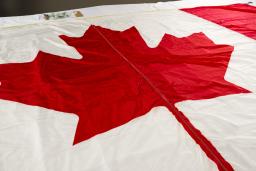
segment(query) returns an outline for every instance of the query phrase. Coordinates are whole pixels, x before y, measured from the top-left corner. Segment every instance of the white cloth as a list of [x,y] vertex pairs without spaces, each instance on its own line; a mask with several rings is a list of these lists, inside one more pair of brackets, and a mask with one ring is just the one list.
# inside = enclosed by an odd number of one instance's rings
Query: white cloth
[[[75,146],[72,145],[78,119],[76,115],[59,112],[39,107],[30,106],[10,101],[0,100],[0,171],[7,171],[95,171],[180,171],[184,170],[203,171],[217,170],[215,163],[211,161],[166,108],[161,106],[153,108],[149,113],[126,124],[94,137]],[[249,1],[238,0],[223,1],[187,1],[147,4],[103,6],[80,9],[85,17],[44,21],[39,15],[0,18],[0,63],[28,62],[33,60],[39,50],[58,55],[77,59],[81,58],[79,53],[57,36],[63,34],[76,37],[81,36],[91,24],[98,25],[116,30],[123,30],[135,25],[149,47],[155,47],[160,41],[164,33],[171,34],[178,37],[183,37],[198,32],[203,32],[217,44],[224,44],[233,45],[235,49],[232,55],[225,78],[227,80],[254,92],[256,91],[256,81],[255,77],[256,69],[256,41],[240,34],[179,10],[181,8],[208,5],[221,5]],[[234,168],[240,171],[256,170],[256,97],[254,93],[245,95],[240,94],[225,96],[207,100],[187,101],[181,102],[175,105],[187,115],[193,124],[207,137]]]

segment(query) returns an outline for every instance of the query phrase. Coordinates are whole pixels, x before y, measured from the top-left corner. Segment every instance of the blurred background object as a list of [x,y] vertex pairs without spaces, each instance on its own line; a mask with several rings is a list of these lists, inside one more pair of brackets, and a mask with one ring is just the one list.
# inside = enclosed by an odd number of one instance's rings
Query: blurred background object
[[171,1],[169,0],[0,0],[0,17],[9,16],[28,15],[42,13],[52,12],[66,10],[80,8],[100,5],[121,4],[142,3],[152,3],[160,1],[164,2],[165,1]]

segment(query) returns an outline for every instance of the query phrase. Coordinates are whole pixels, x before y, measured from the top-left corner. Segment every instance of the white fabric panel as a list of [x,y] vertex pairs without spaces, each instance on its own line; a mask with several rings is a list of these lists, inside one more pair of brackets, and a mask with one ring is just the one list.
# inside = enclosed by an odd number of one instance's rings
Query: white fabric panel
[[124,125],[99,135],[77,145],[72,149],[59,154],[50,160],[47,166],[49,171],[61,170],[64,171],[75,171],[80,170],[97,171],[101,170],[106,171],[184,171],[190,170],[199,171],[206,171],[217,170],[216,165],[206,157],[205,153],[200,148],[191,138],[177,121],[167,108],[163,107],[155,107],[150,112],[143,116],[133,120]]
[[235,95],[225,96],[213,99],[206,100],[192,101],[188,101],[177,104],[178,108],[181,109],[197,128],[199,128],[202,132],[215,146],[219,150],[223,156],[227,160],[231,163],[235,170],[242,171],[248,171],[255,170],[256,166],[255,158],[256,152],[256,94],[245,94],[243,95]]
[[1,58],[0,59],[0,63],[11,63],[15,62],[17,63],[24,62],[28,62],[33,60],[37,54],[39,50],[57,55],[76,59],[80,59],[82,58],[80,54],[74,48],[69,46],[61,39],[57,36],[63,34],[71,36],[81,36],[84,32],[89,26],[88,24],[83,25],[77,21],[73,25],[72,21],[67,23],[62,23],[62,25],[58,25],[53,22],[44,25],[38,24],[40,25],[20,27],[9,29],[0,29],[0,54]]
[[47,158],[46,156],[60,152],[71,147],[73,142],[74,135],[78,119],[77,115],[71,114],[66,114],[38,107],[34,107],[30,106],[2,100],[0,100],[0,171],[29,171],[36,170],[35,166],[44,169]]

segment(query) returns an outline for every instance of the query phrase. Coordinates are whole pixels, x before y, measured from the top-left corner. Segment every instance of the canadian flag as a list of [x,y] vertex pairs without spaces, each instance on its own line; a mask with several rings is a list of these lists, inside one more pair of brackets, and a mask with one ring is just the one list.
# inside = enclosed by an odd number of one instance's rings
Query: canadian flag
[[235,170],[244,171],[256,169],[256,97],[254,93],[256,82],[255,76],[256,70],[256,7],[243,3],[239,4],[223,3],[192,3],[180,1],[163,3],[134,5],[105,6],[82,9],[86,17],[33,22],[0,27],[0,171],[171,171],[191,170],[196,171],[216,170],[227,171]]

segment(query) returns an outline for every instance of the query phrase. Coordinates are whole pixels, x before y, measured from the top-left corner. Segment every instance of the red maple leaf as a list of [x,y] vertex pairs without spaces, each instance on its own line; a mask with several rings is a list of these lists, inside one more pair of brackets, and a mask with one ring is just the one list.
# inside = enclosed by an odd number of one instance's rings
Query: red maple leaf
[[[184,100],[192,100],[213,98],[219,96],[238,93],[248,93],[249,91],[224,80],[224,77],[233,48],[227,45],[216,45],[202,33],[197,33],[187,37],[179,38],[165,34],[162,40],[156,48],[149,48],[144,41],[135,27],[129,29],[121,32],[107,29],[95,26],[91,26],[82,37],[76,38],[60,36],[67,44],[76,48],[79,53],[84,57],[80,60],[67,58],[41,52],[40,51],[34,61],[26,63],[4,64],[0,65],[0,79],[1,83],[0,92],[0,98],[30,105],[34,105],[65,112],[78,114],[79,121],[75,137],[74,143],[78,143],[100,133],[104,132],[126,123],[131,120],[146,113],[153,107],[162,105],[168,107],[185,128],[198,143],[204,138],[175,107],[174,104]],[[207,154],[209,143],[205,150]]]

